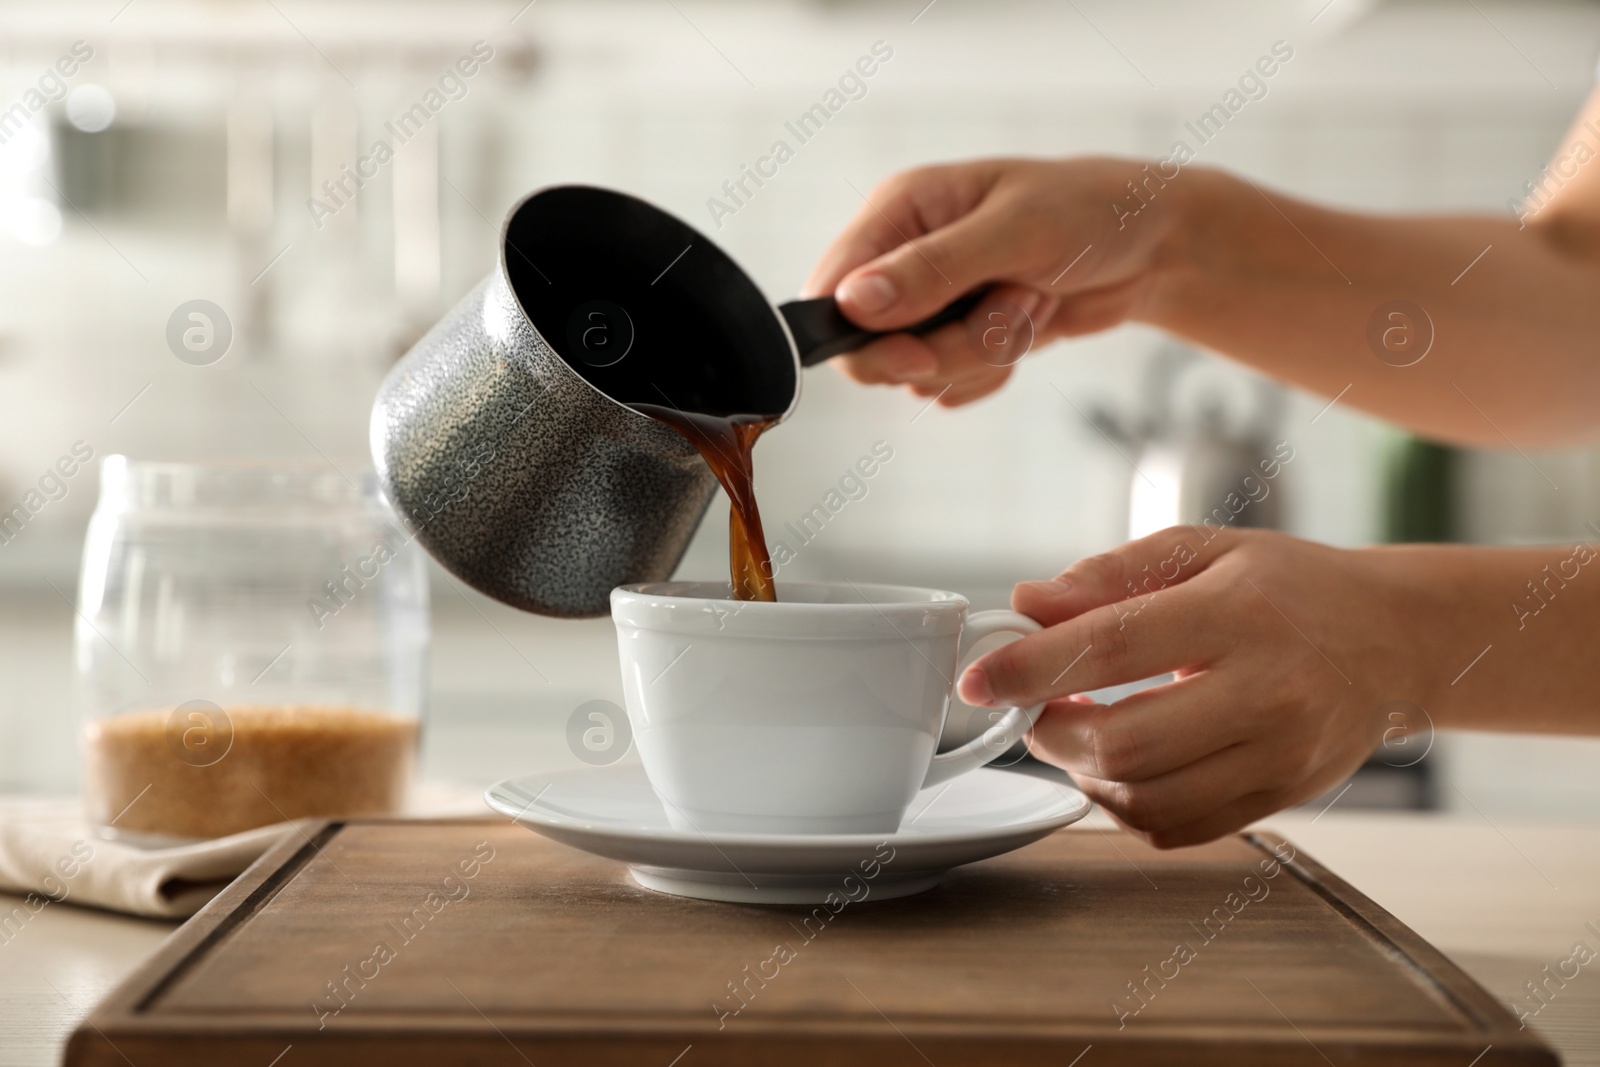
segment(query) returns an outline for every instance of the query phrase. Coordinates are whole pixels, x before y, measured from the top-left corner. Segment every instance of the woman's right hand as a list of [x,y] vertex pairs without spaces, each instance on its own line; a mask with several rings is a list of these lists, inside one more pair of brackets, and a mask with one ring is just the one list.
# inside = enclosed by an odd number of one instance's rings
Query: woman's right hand
[[967,318],[920,337],[899,333],[875,341],[838,361],[847,375],[864,384],[908,384],[918,396],[938,396],[942,406],[967,404],[1001,387],[1019,358],[1048,339],[1100,331],[1134,316],[1153,293],[1155,269],[1175,229],[1182,184],[1196,179],[1171,167],[1098,157],[1057,161],[998,159],[918,168],[897,174],[875,187],[856,216],[823,254],[805,286],[808,295],[835,294],[846,317],[874,331],[895,330],[930,316],[961,295],[987,284],[990,293]]

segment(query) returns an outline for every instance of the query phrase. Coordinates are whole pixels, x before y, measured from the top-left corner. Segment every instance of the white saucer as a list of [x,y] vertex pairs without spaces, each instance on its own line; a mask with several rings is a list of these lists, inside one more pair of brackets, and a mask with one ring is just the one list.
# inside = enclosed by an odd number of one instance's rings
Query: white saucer
[[831,894],[846,900],[890,899],[932,889],[951,868],[1015,850],[1085,816],[1092,806],[1082,793],[1049,780],[1001,770],[981,769],[922,792],[914,799],[899,829],[888,835],[703,834],[673,829],[640,764],[632,762],[507,779],[485,791],[488,806],[539,834],[583,850],[627,863],[635,881],[646,888],[681,896],[742,903],[788,904],[825,902]]

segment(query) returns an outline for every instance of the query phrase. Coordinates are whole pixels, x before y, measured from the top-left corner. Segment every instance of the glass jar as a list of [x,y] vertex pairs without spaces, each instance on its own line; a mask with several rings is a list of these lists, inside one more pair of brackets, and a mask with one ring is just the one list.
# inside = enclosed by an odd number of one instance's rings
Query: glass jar
[[327,464],[138,462],[116,454],[102,461],[100,498],[88,529],[79,586],[74,661],[83,713],[84,791],[88,816],[105,834],[153,843],[211,838],[300,817],[388,814],[401,809],[413,774],[427,677],[428,601],[424,558],[369,481],[360,489]]

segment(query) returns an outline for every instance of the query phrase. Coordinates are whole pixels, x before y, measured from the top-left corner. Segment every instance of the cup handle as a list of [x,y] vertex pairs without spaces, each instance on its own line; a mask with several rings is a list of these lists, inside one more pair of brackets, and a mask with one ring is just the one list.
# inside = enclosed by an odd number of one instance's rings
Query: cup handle
[[[990,763],[1011,748],[1037,720],[1045,705],[1041,703],[1026,708],[1012,707],[982,734],[957,748],[934,756],[921,788],[938,784]],[[1044,629],[1039,623],[1028,617],[1008,610],[991,610],[970,615],[964,626],[958,653],[958,673],[965,669],[968,653],[982,639],[997,633],[1014,633],[1025,636]]]

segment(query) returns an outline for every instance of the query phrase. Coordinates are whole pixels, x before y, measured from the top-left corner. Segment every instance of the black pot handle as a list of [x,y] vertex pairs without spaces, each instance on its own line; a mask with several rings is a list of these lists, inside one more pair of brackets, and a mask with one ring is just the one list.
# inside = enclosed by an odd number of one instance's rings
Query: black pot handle
[[956,300],[929,318],[897,331],[876,332],[865,330],[851,322],[842,314],[834,297],[828,296],[788,302],[778,307],[794,339],[802,366],[813,366],[839,354],[857,349],[874,339],[896,332],[923,334],[947,323],[962,319],[977,306],[987,289],[979,289]]

